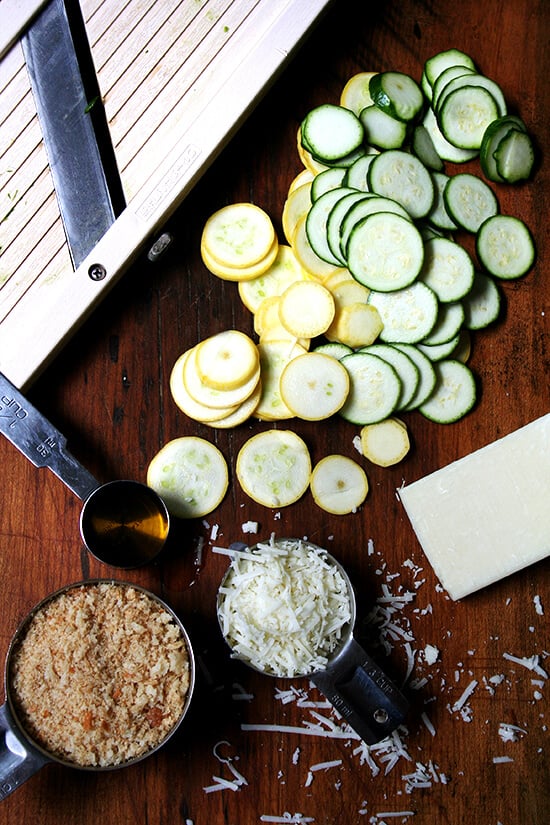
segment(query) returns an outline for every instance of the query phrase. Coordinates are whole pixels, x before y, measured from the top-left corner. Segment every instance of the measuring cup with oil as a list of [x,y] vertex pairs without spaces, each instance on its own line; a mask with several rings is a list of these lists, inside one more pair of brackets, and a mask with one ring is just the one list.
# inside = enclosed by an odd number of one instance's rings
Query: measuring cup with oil
[[83,503],[80,519],[81,538],[89,552],[101,562],[120,568],[134,568],[152,561],[162,550],[169,532],[169,514],[163,501],[157,493],[145,484],[131,480],[115,480],[101,485],[74,457],[66,448],[66,439],[20,392],[4,375],[0,373],[0,430],[35,467],[48,467]]

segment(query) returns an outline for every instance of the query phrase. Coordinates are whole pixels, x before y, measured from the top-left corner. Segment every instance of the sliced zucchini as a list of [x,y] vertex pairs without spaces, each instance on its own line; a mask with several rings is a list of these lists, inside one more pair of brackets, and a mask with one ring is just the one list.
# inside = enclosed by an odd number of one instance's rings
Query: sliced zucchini
[[364,139],[364,128],[358,117],[350,110],[334,104],[322,104],[309,112],[303,120],[301,126],[301,138],[304,148],[318,159],[326,162],[334,161],[345,157],[359,149]]
[[484,328],[496,320],[500,314],[501,300],[500,288],[493,278],[485,273],[476,270],[472,289],[463,300],[464,314],[464,324],[467,329],[476,330]]
[[456,163],[464,163],[474,158],[478,154],[478,150],[474,149],[460,149],[453,145],[445,138],[440,129],[434,111],[430,108],[426,110],[422,123],[428,132],[431,138],[438,155],[445,161]]
[[421,341],[429,335],[436,323],[438,312],[438,303],[436,295],[430,288],[419,280],[399,291],[389,292],[370,291],[368,303],[377,309],[383,324],[383,328],[379,337],[383,343],[416,343]]
[[513,183],[529,179],[532,173],[535,162],[535,151],[532,139],[528,133],[515,129],[511,129],[499,142],[493,154],[495,160],[497,172],[502,179],[508,183]]
[[343,182],[348,170],[343,167],[330,167],[315,175],[310,186],[310,194],[311,202],[316,201],[321,195],[330,190],[338,188],[345,184]]
[[444,171],[444,163],[437,151],[431,136],[423,123],[419,123],[415,127],[412,135],[411,146],[413,152],[426,167],[432,170],[440,172]]
[[457,90],[463,88],[472,89],[482,88],[489,92],[497,105],[498,118],[507,115],[507,104],[503,93],[499,85],[492,79],[478,73],[466,73],[455,78],[447,83],[440,93],[437,102],[433,107],[438,119],[441,110],[448,96]]
[[428,223],[440,230],[448,231],[452,231],[456,229],[457,225],[448,211],[444,197],[444,192],[447,184],[450,179],[448,175],[443,172],[432,171],[432,177],[434,184],[434,202],[432,208],[426,217]]
[[376,154],[375,149],[360,158],[345,171],[345,175],[342,181],[342,185],[359,190],[359,191],[368,192],[368,169]]
[[437,322],[430,333],[421,343],[432,346],[445,344],[455,338],[459,332],[465,319],[465,311],[462,303],[458,301],[439,305]]
[[524,222],[514,216],[499,215],[486,219],[479,230],[476,237],[476,249],[479,260],[486,270],[493,276],[507,280],[519,278],[527,273],[531,268],[535,259],[535,244],[530,231]]
[[392,117],[405,122],[413,121],[422,109],[424,103],[422,90],[413,78],[406,74],[394,71],[386,71],[374,75],[369,81],[369,91],[374,104],[381,110]]
[[393,149],[400,148],[404,143],[407,137],[407,125],[403,122],[395,118],[375,105],[372,105],[362,110],[360,114],[360,119],[365,131],[365,138],[368,143],[381,149]]
[[493,95],[485,89],[479,86],[464,85],[446,95],[440,104],[437,114],[437,119],[442,133],[446,140],[457,148],[469,150],[479,150],[486,127],[500,115],[497,103]]
[[348,194],[358,194],[350,188],[341,186],[327,191],[314,201],[307,215],[305,222],[305,227],[307,238],[314,252],[322,259],[328,263],[341,266],[341,261],[333,255],[328,244],[327,235],[327,225],[328,217],[334,205]]
[[473,59],[467,54],[455,48],[453,48],[439,52],[426,61],[423,70],[432,89],[437,79],[446,68],[455,65],[463,65],[474,70],[476,69]]
[[340,243],[342,254],[347,258],[347,249],[350,237],[353,230],[362,220],[370,215],[380,212],[387,212],[396,214],[410,221],[411,219],[405,208],[400,204],[388,198],[384,198],[373,193],[369,193],[372,197],[361,201],[352,206],[342,222],[341,229],[341,238]]
[[416,393],[420,379],[420,373],[416,363],[412,360],[408,354],[398,349],[394,345],[376,343],[360,350],[375,355],[391,364],[395,370],[401,383],[401,392],[396,410],[402,410],[408,406]]
[[447,211],[455,222],[462,228],[475,233],[488,217],[498,214],[499,206],[496,196],[493,191],[485,182],[475,175],[467,173],[461,173],[449,178],[443,196]]
[[429,398],[419,407],[419,411],[427,418],[437,423],[452,423],[458,420],[471,410],[476,401],[476,384],[472,371],[464,364],[457,360],[449,359],[433,363],[436,374],[436,385]]
[[369,288],[383,292],[399,290],[411,284],[417,277],[422,267],[424,252],[423,240],[416,226],[409,220],[393,213],[380,212],[366,217],[352,229],[347,246],[347,266],[354,278]]
[[408,356],[417,367],[419,374],[419,381],[414,394],[408,405],[402,409],[408,411],[415,409],[426,400],[431,395],[436,383],[436,374],[432,363],[428,357],[418,349],[417,345],[402,343],[395,343],[392,346]]
[[450,358],[458,346],[460,339],[460,335],[456,334],[453,338],[446,342],[439,344],[433,344],[433,345],[422,343],[417,344],[419,350],[425,354],[432,362],[436,362]]
[[314,348],[313,352],[315,352],[331,356],[339,360],[345,356],[350,354],[353,352],[352,348],[340,342],[329,342],[321,344]]
[[424,264],[420,275],[421,281],[433,290],[439,300],[445,303],[459,300],[469,293],[473,283],[474,273],[473,261],[467,251],[459,244],[449,239],[441,237],[424,241],[425,253]]
[[484,134],[480,148],[480,163],[483,174],[490,180],[496,182],[504,182],[497,169],[494,155],[497,148],[503,138],[513,129],[526,132],[527,131],[524,123],[519,117],[512,115],[507,115],[492,122],[487,128]]
[[443,90],[448,83],[455,78],[458,77],[475,74],[475,69],[467,66],[455,64],[446,68],[437,78],[432,89],[432,108],[436,111],[439,98]]
[[389,417],[398,405],[401,392],[401,385],[396,372],[389,363],[374,355],[364,352],[355,352],[350,355],[343,357],[340,363],[344,365],[348,371],[350,382],[350,390],[347,400],[338,413],[346,420],[359,425],[363,425],[377,422]]
[[426,216],[432,207],[434,199],[434,186],[430,172],[418,158],[403,150],[390,150],[379,154],[371,164],[368,171],[368,179],[369,189],[378,194],[392,199],[403,205],[414,220]]
[[341,225],[347,213],[353,205],[369,198],[369,195],[359,191],[351,191],[336,202],[330,211],[327,218],[326,225],[327,244],[335,259],[340,262],[342,266],[346,266],[346,258],[342,253],[340,245],[341,235]]

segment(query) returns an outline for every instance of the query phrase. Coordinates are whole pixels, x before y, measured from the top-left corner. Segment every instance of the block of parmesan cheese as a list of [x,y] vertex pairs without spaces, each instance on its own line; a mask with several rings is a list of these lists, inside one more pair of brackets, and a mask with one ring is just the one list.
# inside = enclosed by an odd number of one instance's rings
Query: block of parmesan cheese
[[397,491],[419,541],[440,582],[454,601],[461,598],[550,555],[550,413],[502,438]]

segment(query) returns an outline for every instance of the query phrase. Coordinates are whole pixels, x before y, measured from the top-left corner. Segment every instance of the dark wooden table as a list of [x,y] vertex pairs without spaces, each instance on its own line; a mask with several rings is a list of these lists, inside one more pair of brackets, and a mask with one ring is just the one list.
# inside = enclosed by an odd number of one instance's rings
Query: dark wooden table
[[[544,825],[550,816],[548,745],[548,682],[544,675],[506,657],[539,657],[539,667],[550,673],[550,570],[548,559],[459,602],[448,600],[418,544],[394,490],[549,411],[548,298],[550,173],[546,155],[549,120],[549,5],[541,0],[386,1],[338,0],[286,71],[169,223],[175,242],[160,263],[139,260],[29,392],[30,399],[67,435],[73,452],[98,478],[145,478],[148,461],[169,438],[196,433],[217,443],[229,463],[232,482],[223,504],[203,521],[177,525],[161,563],[125,573],[100,565],[81,546],[78,522],[80,503],[51,473],[34,469],[5,439],[0,440],[2,483],[0,550],[1,659],[19,622],[37,601],[64,584],[90,577],[118,577],[146,586],[167,600],[180,614],[191,635],[198,663],[197,693],[182,728],[159,753],[135,766],[99,775],[48,765],[0,804],[0,822],[45,825],[212,824],[245,825],[262,822],[367,823]],[[271,425],[252,421],[233,430],[216,430],[194,423],[177,410],[168,390],[170,369],[183,350],[210,334],[232,326],[252,333],[252,317],[239,300],[236,285],[211,277],[200,260],[199,239],[205,217],[225,203],[251,199],[271,214],[282,241],[281,213],[288,186],[301,167],[295,147],[297,123],[316,103],[336,102],[348,77],[362,70],[398,69],[419,78],[425,58],[452,45],[471,54],[483,72],[500,83],[512,109],[521,113],[541,149],[542,163],[532,183],[513,187],[495,186],[503,211],[522,217],[534,232],[539,254],[534,270],[523,279],[503,285],[506,306],[500,322],[475,336],[470,363],[482,387],[478,405],[466,418],[450,426],[434,425],[415,412],[406,416],[414,447],[404,463],[386,470],[369,465],[370,494],[360,512],[341,518],[320,511],[308,496],[280,512],[259,507],[243,494],[234,476],[235,456],[245,439]],[[328,548],[347,566],[358,594],[358,638],[410,697],[412,713],[392,746],[367,752],[353,739],[308,734],[313,723],[326,731],[337,721],[307,680],[273,680],[232,662],[217,630],[214,596],[228,561],[211,547],[248,539],[241,526],[249,520],[259,523],[257,538],[272,534],[304,536]],[[358,428],[339,419],[320,423],[284,422],[305,438],[314,461],[333,451],[359,458],[352,443]],[[396,637],[385,647],[379,599],[386,585],[394,593],[409,591],[415,596],[390,615]],[[206,791],[220,777],[231,779],[227,756],[247,781],[237,789]],[[436,645],[440,656],[431,666],[423,658],[426,645]],[[502,723],[523,729],[514,741],[505,741]],[[279,726],[277,731],[245,729],[259,724]],[[414,655],[413,673],[407,674],[409,654]],[[469,698],[463,692],[476,680]]]

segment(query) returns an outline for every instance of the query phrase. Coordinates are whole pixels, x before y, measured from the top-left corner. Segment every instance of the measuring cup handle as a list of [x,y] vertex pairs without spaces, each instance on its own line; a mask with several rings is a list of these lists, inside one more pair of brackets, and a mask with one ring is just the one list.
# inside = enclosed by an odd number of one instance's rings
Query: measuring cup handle
[[405,719],[409,706],[408,701],[386,675],[356,641],[352,637],[338,656],[330,662],[326,670],[312,674],[311,679],[329,700],[334,707],[367,744],[373,744],[390,735]]
[[0,707],[0,800],[4,799],[40,769],[50,760],[21,737],[17,732],[8,707],[6,703]]
[[65,483],[67,487],[81,499],[85,500],[100,484],[75,458],[66,448],[66,439],[20,392],[0,371],[0,430],[35,467],[47,467]]

